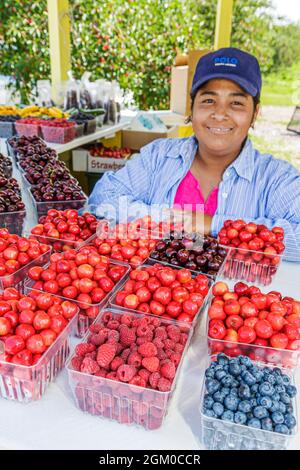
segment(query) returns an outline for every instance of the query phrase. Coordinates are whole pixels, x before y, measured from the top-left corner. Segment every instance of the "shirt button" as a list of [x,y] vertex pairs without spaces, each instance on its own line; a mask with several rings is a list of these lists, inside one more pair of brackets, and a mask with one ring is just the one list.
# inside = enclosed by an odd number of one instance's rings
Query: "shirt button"
[[227,198],[228,194],[225,192],[223,192],[222,195],[223,198]]

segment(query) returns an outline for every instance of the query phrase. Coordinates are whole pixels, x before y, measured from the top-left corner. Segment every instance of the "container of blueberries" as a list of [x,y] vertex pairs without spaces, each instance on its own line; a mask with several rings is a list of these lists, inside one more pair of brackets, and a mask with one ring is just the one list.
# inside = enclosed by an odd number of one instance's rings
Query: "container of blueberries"
[[223,265],[228,251],[226,247],[220,246],[217,240],[210,236],[202,236],[196,233],[183,233],[180,231],[171,231],[168,238],[163,238],[158,240],[154,249],[150,255],[150,260],[175,267],[187,268],[192,272],[196,274],[202,273],[215,278]]
[[210,358],[206,369],[201,392],[199,413],[200,417],[199,440],[208,450],[282,450],[286,449],[297,432],[298,420],[296,402],[297,389],[294,384],[292,372],[283,368],[274,367],[256,362],[245,356],[230,358],[222,353]]
[[6,139],[10,138],[16,134],[15,123],[16,121],[20,119],[20,115],[0,115],[0,138],[4,138]]

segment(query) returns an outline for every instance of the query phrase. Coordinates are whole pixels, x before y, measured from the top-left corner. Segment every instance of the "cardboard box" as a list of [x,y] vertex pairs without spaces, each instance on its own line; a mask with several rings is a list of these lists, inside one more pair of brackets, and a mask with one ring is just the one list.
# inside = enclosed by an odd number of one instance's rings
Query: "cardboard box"
[[188,116],[190,113],[190,94],[192,83],[193,77],[195,72],[196,66],[200,58],[207,53],[212,51],[208,49],[201,49],[199,50],[193,50],[189,51],[188,58],[188,66],[173,66],[171,70],[171,83],[170,106],[171,111],[175,112],[181,115]]
[[177,126],[167,126],[168,129],[167,132],[162,132],[140,131],[129,129],[122,130],[122,147],[128,147],[133,150],[139,150],[140,148],[157,139],[164,138],[171,138],[178,137],[178,130]]

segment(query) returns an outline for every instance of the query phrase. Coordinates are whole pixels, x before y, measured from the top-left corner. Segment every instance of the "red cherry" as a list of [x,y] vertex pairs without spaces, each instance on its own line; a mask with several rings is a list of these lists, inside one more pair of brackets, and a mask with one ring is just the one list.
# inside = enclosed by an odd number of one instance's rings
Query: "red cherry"
[[9,354],[14,355],[16,354],[25,348],[25,342],[22,336],[14,335],[13,335],[6,339],[5,344],[5,352]]
[[39,334],[35,334],[28,338],[26,342],[26,346],[29,351],[35,354],[41,354],[46,350],[46,346],[43,340],[43,337]]
[[252,343],[254,342],[256,338],[256,334],[254,329],[248,326],[244,326],[244,325],[240,327],[238,331],[238,341],[244,343]]

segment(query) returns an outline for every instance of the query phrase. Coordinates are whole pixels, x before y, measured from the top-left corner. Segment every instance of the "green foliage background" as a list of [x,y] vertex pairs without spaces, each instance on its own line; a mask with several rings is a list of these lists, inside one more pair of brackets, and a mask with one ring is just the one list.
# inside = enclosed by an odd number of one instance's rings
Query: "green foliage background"
[[[167,109],[169,104],[170,69],[178,50],[182,52],[196,48],[213,48],[217,0],[69,0],[72,25],[72,69],[78,79],[86,69],[92,72],[92,79],[100,78],[117,79],[123,88],[133,90],[136,103],[140,109]],[[49,78],[50,72],[48,41],[47,0],[0,0],[0,73],[15,76],[24,103],[30,102],[30,92],[37,79]],[[300,61],[300,29],[297,24],[276,25],[270,9],[272,0],[235,0],[234,5],[232,29],[232,45],[254,53],[259,59],[263,72],[267,74]]]

